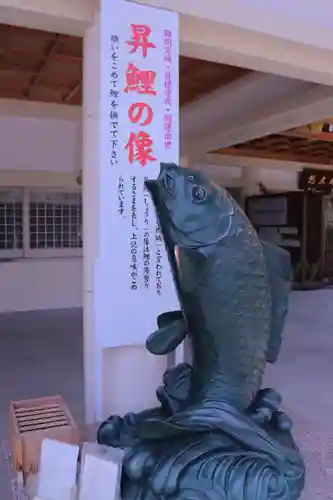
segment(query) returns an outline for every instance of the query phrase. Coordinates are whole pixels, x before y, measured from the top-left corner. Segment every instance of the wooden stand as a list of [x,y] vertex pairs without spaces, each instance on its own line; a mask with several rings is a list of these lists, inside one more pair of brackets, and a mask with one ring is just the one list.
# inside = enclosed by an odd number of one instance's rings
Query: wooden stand
[[61,396],[43,398],[11,402],[9,411],[10,415],[10,438],[14,471],[22,475],[24,484],[28,476],[32,475],[36,475],[39,469],[39,465],[42,441],[46,438],[53,439],[70,444],[78,445],[80,441],[79,430],[69,410]]

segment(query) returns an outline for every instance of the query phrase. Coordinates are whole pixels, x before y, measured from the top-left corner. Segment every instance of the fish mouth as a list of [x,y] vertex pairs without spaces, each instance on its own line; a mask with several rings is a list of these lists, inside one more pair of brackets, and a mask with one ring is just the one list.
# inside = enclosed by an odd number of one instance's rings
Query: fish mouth
[[175,178],[177,165],[161,163],[160,167],[160,171],[157,179],[147,179],[145,182],[145,186],[148,191],[149,192],[153,202],[161,230],[166,241],[165,242],[167,246],[174,246],[174,244],[167,236],[173,223],[172,220],[172,214],[167,206],[167,202],[168,198],[173,197],[175,188]]
[[149,179],[144,182],[146,188],[151,196],[151,197],[156,208],[160,204],[159,201],[160,196],[161,192],[161,189],[163,189],[163,185],[160,179],[154,179],[156,180]]
[[174,175],[175,171],[175,168],[179,168],[174,164],[160,163],[160,171],[157,179],[149,179],[145,181],[145,186],[150,193],[153,199],[155,205],[160,205],[161,200],[159,199],[163,192],[168,195],[172,195],[175,187],[175,179]]

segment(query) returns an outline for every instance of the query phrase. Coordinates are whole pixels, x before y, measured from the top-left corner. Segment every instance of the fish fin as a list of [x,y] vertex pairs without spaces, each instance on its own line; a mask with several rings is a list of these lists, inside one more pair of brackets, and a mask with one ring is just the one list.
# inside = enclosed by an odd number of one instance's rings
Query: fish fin
[[163,327],[158,329],[157,331],[150,335],[146,341],[146,346],[147,350],[153,354],[158,355],[164,355],[173,352],[181,343],[185,338],[187,334],[187,325],[185,319],[181,318],[167,323]]
[[157,319],[158,328],[160,329],[176,321],[183,319],[183,314],[181,310],[177,310],[173,311],[170,311],[160,314]]
[[271,308],[271,321],[270,334],[266,356],[267,362],[273,363],[277,360],[281,348],[285,319],[288,309],[289,295],[291,290],[292,274],[291,258],[289,252],[274,244],[268,242],[262,241],[263,248],[271,294],[272,305]]

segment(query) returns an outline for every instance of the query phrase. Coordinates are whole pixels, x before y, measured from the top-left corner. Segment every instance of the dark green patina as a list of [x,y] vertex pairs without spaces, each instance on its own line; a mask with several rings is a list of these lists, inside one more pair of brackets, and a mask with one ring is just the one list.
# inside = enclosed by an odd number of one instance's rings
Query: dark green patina
[[124,418],[112,416],[102,424],[98,432],[98,443],[126,448],[122,486],[122,500],[149,500],[165,497],[176,500],[297,500],[304,486],[304,463],[291,435],[292,421],[280,410],[281,398],[273,389],[260,389],[266,362],[275,362],[279,353],[290,291],[291,273],[289,254],[276,246],[260,241],[244,213],[228,193],[198,172],[171,164],[162,164],[159,178],[145,183],[152,197],[164,239],[182,311],[167,312],[158,318],[158,330],[147,339],[147,350],[156,355],[164,355],[173,351],[186,337],[190,336],[193,355],[192,364],[181,364],[165,373],[162,387],[157,389],[159,407],[136,414],[127,414]]

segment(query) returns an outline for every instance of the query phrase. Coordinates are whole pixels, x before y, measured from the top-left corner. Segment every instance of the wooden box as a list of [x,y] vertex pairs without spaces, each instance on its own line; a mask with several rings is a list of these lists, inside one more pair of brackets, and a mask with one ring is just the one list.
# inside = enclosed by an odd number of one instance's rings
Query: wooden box
[[66,443],[78,445],[80,441],[79,430],[69,410],[61,396],[50,397],[18,401],[12,401],[10,404],[10,438],[12,450],[13,468],[18,472],[22,472],[24,477],[38,472],[42,441],[46,438],[53,439]]

